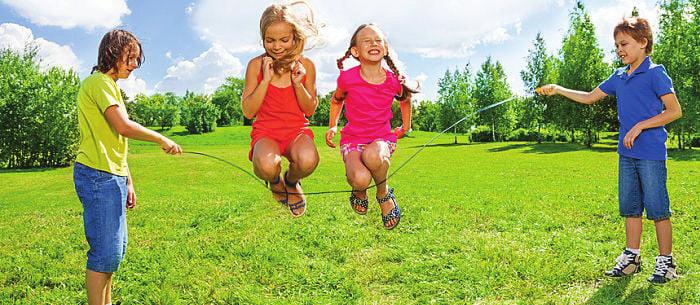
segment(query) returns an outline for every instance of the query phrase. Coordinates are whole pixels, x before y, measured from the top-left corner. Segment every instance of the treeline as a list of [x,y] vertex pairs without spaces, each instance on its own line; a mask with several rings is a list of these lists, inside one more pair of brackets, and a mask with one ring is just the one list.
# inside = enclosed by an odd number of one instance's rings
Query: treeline
[[[569,28],[563,39],[561,49],[552,54],[548,51],[542,35],[538,33],[527,55],[527,66],[522,70],[520,75],[525,85],[527,94],[515,101],[479,114],[457,126],[455,132],[471,134],[474,141],[505,141],[509,140],[581,142],[589,146],[598,141],[600,131],[613,131],[618,129],[616,102],[614,98],[609,97],[590,107],[566,100],[562,97],[543,97],[535,94],[534,89],[549,83],[557,83],[565,87],[585,91],[591,91],[611,75],[614,69],[623,65],[617,60],[611,64],[605,61],[605,51],[601,49],[595,35],[595,27],[583,4],[579,1],[571,11]],[[652,57],[655,62],[665,66],[674,82],[674,86],[683,110],[683,117],[667,126],[679,148],[700,147],[700,80],[697,76],[697,68],[700,61],[700,0],[684,1],[661,1],[660,30],[655,36],[656,41]],[[421,101],[417,106],[416,125],[420,130],[440,131],[470,113],[484,106],[504,100],[513,95],[508,86],[502,64],[488,57],[474,75],[468,63],[464,68],[446,72],[438,83],[438,97],[436,101]],[[638,15],[636,9],[630,15]]]
[[[528,94],[510,102],[473,116],[453,128],[451,132],[469,135],[470,141],[566,141],[583,143],[589,146],[598,141],[600,132],[618,130],[615,100],[611,97],[592,106],[585,106],[556,97],[542,97],[533,93],[536,88],[548,83],[557,83],[571,89],[591,91],[611,74],[614,68],[622,66],[619,61],[607,63],[595,35],[595,28],[583,4],[578,1],[570,13],[569,27],[559,50],[550,53],[541,34],[537,34],[527,55],[527,64],[520,73]],[[41,69],[34,48],[20,54],[9,50],[0,50],[0,132],[0,167],[64,166],[74,160],[78,138],[76,99],[80,81],[75,72],[57,68]],[[666,0],[660,2],[660,27],[652,56],[654,61],[665,66],[674,82],[674,86],[683,110],[683,117],[667,126],[679,148],[700,147],[700,79],[697,72],[700,59],[700,0]],[[146,126],[167,129],[181,124],[190,133],[212,132],[217,126],[251,125],[243,116],[240,103],[244,80],[230,76],[212,95],[188,92],[182,96],[166,93],[129,97],[122,92],[130,118]],[[441,131],[474,111],[514,96],[501,63],[489,57],[475,70],[468,62],[461,69],[447,70],[438,82],[437,100],[414,103],[413,130]],[[308,119],[312,125],[323,126],[328,124],[331,93],[318,96],[319,104],[315,114]],[[393,125],[400,125],[400,110],[395,102]]]

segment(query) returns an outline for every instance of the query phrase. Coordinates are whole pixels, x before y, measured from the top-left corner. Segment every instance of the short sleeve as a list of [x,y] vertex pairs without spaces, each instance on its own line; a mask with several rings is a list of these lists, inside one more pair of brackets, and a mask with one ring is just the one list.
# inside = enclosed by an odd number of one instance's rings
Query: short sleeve
[[347,76],[346,78],[347,72],[341,70],[339,75],[337,79],[337,88],[341,91],[346,91],[347,85]]
[[610,96],[614,96],[616,95],[615,84],[614,84],[617,77],[617,72],[619,71],[615,70],[609,77],[598,86],[598,88],[605,93]]
[[661,65],[654,68],[652,78],[653,76],[653,90],[657,97],[660,97],[667,94],[671,93],[675,93],[671,79],[668,75],[666,69]]
[[99,79],[95,79],[87,84],[87,91],[89,95],[95,102],[102,113],[104,113],[108,107],[115,105],[120,105],[120,93],[117,87]]

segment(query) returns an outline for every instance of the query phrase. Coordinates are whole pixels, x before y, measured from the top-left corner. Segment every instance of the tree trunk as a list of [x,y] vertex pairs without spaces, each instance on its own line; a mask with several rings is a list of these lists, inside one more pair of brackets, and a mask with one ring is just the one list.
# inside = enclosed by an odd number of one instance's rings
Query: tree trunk
[[571,131],[571,143],[576,143],[575,138],[575,131],[573,128],[569,131]]
[[538,123],[537,132],[537,143],[540,144],[542,143],[541,132],[541,124]]
[[592,148],[592,144],[593,140],[592,138],[593,136],[590,128],[591,127],[587,128],[587,137],[586,144],[588,148]]
[[496,142],[495,131],[495,125],[496,124],[492,123],[492,141],[495,142]]

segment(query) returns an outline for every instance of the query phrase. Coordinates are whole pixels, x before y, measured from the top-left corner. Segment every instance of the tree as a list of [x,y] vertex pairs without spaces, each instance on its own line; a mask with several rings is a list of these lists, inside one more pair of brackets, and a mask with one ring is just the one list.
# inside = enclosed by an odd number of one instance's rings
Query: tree
[[330,105],[331,99],[334,92],[330,92],[325,95],[317,97],[318,101],[318,105],[315,112],[309,119],[310,125],[319,126],[327,126],[329,122],[329,118],[330,114],[329,115]]
[[194,134],[212,132],[216,126],[216,121],[219,116],[219,110],[211,101],[210,96],[201,94],[198,95],[191,92],[187,91],[182,102],[181,113],[181,122],[183,126],[185,126],[189,133]]
[[235,77],[228,77],[224,83],[218,87],[212,97],[212,103],[218,107],[220,115],[217,121],[217,126],[242,125],[244,119],[241,106],[241,97],[245,81]]
[[180,112],[179,107],[179,98],[174,93],[170,92],[165,94],[155,94],[151,96],[152,103],[156,124],[162,129],[169,129],[176,125],[178,121]]
[[697,67],[700,62],[698,55],[700,48],[697,38],[700,33],[700,1],[696,0],[690,1],[668,0],[661,2],[661,13],[659,23],[658,43],[654,47],[653,57],[656,62],[664,65],[673,82],[676,93],[683,112],[683,117],[667,126],[670,131],[676,135],[679,148],[684,149],[689,138],[692,133],[698,132],[700,118],[698,114],[700,86],[697,74]]
[[12,168],[42,166],[66,166],[75,158],[79,138],[77,106],[76,102],[80,80],[73,70],[66,71],[56,67],[45,70],[39,68],[36,49],[30,46],[21,55],[9,50],[0,50],[0,92],[4,93],[0,97],[0,165]]
[[120,93],[122,97],[122,99],[125,104],[129,103],[130,99],[130,97],[123,91],[124,90],[120,88]]
[[[507,77],[501,64],[497,61],[494,62],[490,55],[482,65],[476,76],[474,93],[473,95],[476,101],[476,108],[479,109],[507,99],[512,96],[509,86],[507,82]],[[512,128],[515,122],[515,117],[511,104],[505,104],[479,114],[477,120],[477,124],[489,126],[491,129],[493,141],[502,140]]]
[[[570,15],[570,27],[562,43],[562,48],[560,52],[561,60],[558,73],[559,84],[567,88],[584,91],[592,91],[598,84],[609,76],[612,70],[603,60],[603,51],[599,48],[595,33],[595,29],[583,4],[579,0]],[[583,129],[585,136],[585,143],[589,148],[597,137],[597,132],[603,129],[604,125],[597,122],[606,109],[615,108],[609,98],[590,106],[563,100],[565,98],[559,97],[560,103],[556,104],[557,124],[571,133],[571,141],[575,142],[575,129]]]
[[528,51],[527,62],[527,66],[525,70],[521,71],[521,77],[525,85],[526,91],[532,97],[528,97],[524,105],[520,122],[523,127],[529,130],[533,127],[536,127],[537,133],[537,142],[541,144],[542,140],[540,135],[542,126],[546,123],[544,114],[547,108],[546,98],[535,93],[535,89],[547,84],[555,81],[553,73],[553,63],[550,57],[547,53],[545,41],[540,32],[538,32],[533,43],[533,48]]
[[440,109],[440,104],[433,102],[429,100],[423,100],[418,103],[417,107],[414,107],[415,111],[415,115],[413,117],[413,121],[414,129],[418,130],[427,131],[439,131],[439,123],[438,121]]
[[[463,70],[456,70],[452,74],[448,69],[445,73],[444,77],[438,80],[438,98],[439,110],[437,118],[437,125],[439,130],[445,129],[464,117],[473,109],[474,101],[472,96],[473,86],[473,82],[468,63]],[[456,133],[461,132],[466,132],[469,126],[473,125],[473,119],[469,119],[459,124],[454,127],[455,137],[453,142],[457,143]]]
[[153,100],[144,94],[137,94],[132,101],[129,102],[126,106],[130,119],[144,126],[156,126],[156,121],[155,106],[152,105]]

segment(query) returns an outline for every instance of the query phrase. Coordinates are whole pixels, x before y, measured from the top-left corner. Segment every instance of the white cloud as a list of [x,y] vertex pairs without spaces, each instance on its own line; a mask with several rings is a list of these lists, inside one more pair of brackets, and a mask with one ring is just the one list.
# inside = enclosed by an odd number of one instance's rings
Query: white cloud
[[502,27],[497,28],[486,35],[480,40],[478,41],[482,44],[498,44],[505,41],[509,40],[511,37],[508,33],[506,29]]
[[55,66],[67,69],[73,69],[78,72],[80,66],[80,62],[70,46],[60,45],[42,38],[34,38],[31,29],[12,23],[4,23],[0,25],[0,49],[9,49],[23,54],[27,47],[36,47],[37,56],[40,61],[40,66],[44,69]]
[[[424,0],[380,0],[332,1],[308,0],[315,13],[316,20],[327,24],[322,30],[328,42],[324,48],[315,49],[305,53],[317,64],[317,86],[322,93],[334,89],[338,72],[335,61],[347,49],[350,36],[359,24],[370,22],[377,23],[387,36],[391,47],[401,55],[414,61],[406,63],[404,73],[408,75],[416,75],[411,69],[424,69],[415,63],[416,57],[448,67],[461,66],[470,61],[477,68],[483,58],[489,55],[507,65],[509,81],[514,91],[519,92],[522,85],[518,72],[525,66],[525,55],[534,35],[533,28],[541,27],[551,53],[560,47],[562,37],[568,27],[568,14],[576,2],[572,0],[535,0],[524,2],[516,0],[486,1],[434,1],[427,4]],[[269,2],[249,0],[232,1],[224,0],[201,0],[194,8],[191,15],[191,23],[201,39],[213,43],[218,43],[235,53],[242,53],[246,57],[262,51],[258,26],[260,16]],[[597,0],[584,2],[595,24],[600,43],[605,51],[612,49],[611,31],[617,21],[625,14],[631,12],[633,5],[637,5],[642,16],[648,17],[656,29],[658,16],[654,2],[650,0],[630,0],[610,1]],[[425,94],[434,97],[438,75],[431,74],[424,87]],[[346,68],[357,63],[351,59],[346,62]],[[533,36],[525,39],[523,35]]]
[[97,1],[85,0],[65,0],[55,1],[33,0],[0,0],[7,5],[11,7],[20,15],[28,19],[33,23],[39,25],[57,26],[66,29],[80,27],[90,30],[97,28],[111,28],[121,24],[121,17],[132,13],[128,8],[125,0],[101,0]]
[[190,16],[192,13],[194,9],[195,5],[195,3],[191,3],[186,7],[185,11],[186,15]]
[[141,94],[147,94],[151,93],[147,89],[146,81],[137,77],[136,73],[132,73],[127,79],[121,79],[117,81],[118,85],[126,94],[132,101],[136,95]]
[[[544,7],[556,5],[556,0],[534,0],[525,5],[519,0],[489,1],[436,1],[427,6],[424,0],[382,1],[369,0],[345,1],[326,1],[308,0],[314,10],[316,21],[327,24],[320,30],[327,42],[324,48],[316,48],[306,53],[317,65],[317,85],[320,93],[333,90],[338,72],[335,60],[342,55],[348,47],[351,34],[361,23],[374,22],[385,32],[392,48],[399,54],[413,53],[425,58],[448,59],[465,59],[471,57],[478,46],[503,44],[519,33],[522,23],[528,16]],[[201,0],[194,8],[191,15],[191,21],[195,30],[203,40],[222,45],[233,52],[246,54],[262,52],[261,41],[258,27],[261,14],[270,3],[252,0],[245,0],[233,2],[226,0]],[[346,69],[357,63],[351,58],[346,64]],[[410,65],[401,70],[410,76]]]
[[196,92],[211,93],[215,91],[217,87],[224,83],[225,78],[232,76],[241,77],[241,72],[243,68],[240,60],[219,44],[214,44],[211,48],[192,60],[180,60],[172,66],[167,69],[167,74],[164,79],[157,83],[155,87],[155,91],[160,92],[174,92],[178,94],[182,94],[187,90]]
[[[392,44],[400,50],[407,50],[431,57],[469,57],[469,49],[480,42],[492,43],[506,41],[509,37],[504,29],[512,27],[517,31],[520,21],[542,7],[551,4],[553,0],[533,0],[524,5],[519,0],[495,1],[482,1],[478,3],[471,1],[439,1],[426,5],[425,1],[419,0],[389,1],[359,0],[350,2],[332,1],[309,1],[314,9],[318,20],[332,21],[333,27],[330,28],[329,46],[338,46],[339,42],[346,44],[350,35],[361,22],[378,22],[380,27],[387,33]],[[203,39],[219,43],[237,52],[260,50],[258,23],[261,13],[269,3],[251,0],[231,2],[226,0],[204,0],[195,7],[193,14],[193,24]],[[494,29],[500,29],[499,31],[494,34]]]

